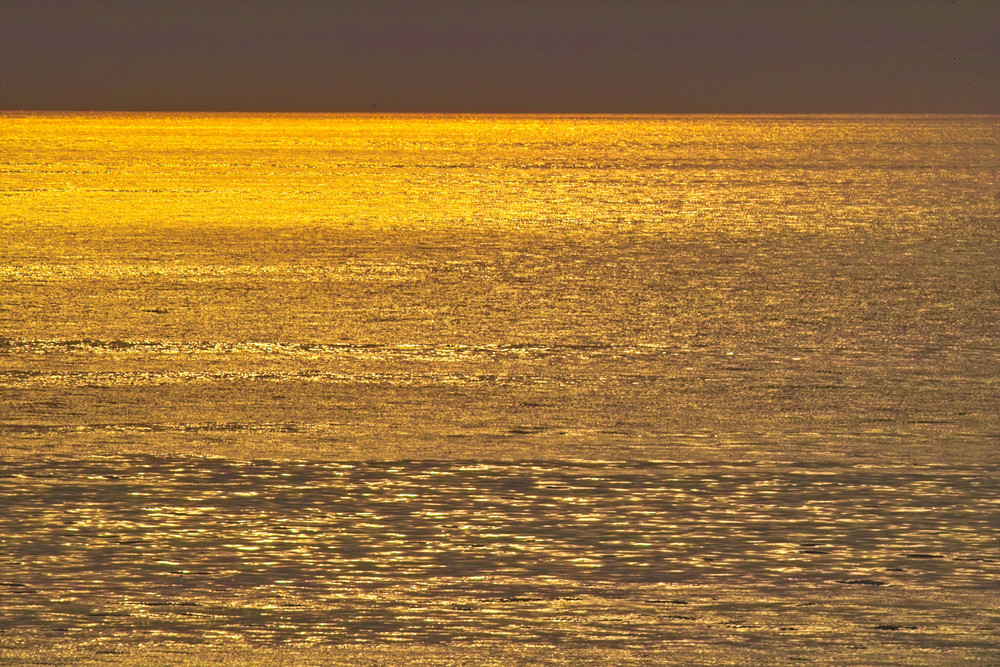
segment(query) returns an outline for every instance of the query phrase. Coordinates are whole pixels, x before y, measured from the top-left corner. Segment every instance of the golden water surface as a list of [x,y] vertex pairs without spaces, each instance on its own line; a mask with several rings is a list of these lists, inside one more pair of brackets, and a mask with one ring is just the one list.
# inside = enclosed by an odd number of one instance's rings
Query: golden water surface
[[3,114],[0,120],[0,661],[197,661],[391,662],[742,663],[800,659],[838,664],[996,660],[1000,523],[996,486],[1000,429],[1000,233],[997,117],[674,117]]

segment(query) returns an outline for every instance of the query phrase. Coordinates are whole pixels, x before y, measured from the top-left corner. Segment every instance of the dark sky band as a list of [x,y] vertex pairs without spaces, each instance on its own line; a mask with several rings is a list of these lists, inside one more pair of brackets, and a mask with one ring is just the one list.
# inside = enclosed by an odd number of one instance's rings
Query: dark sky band
[[1000,113],[1000,4],[994,0],[882,0],[878,2],[761,0],[751,2],[732,0],[591,2],[483,0],[423,2],[376,0],[370,2],[129,0],[0,0],[0,110],[63,110],[624,113]]

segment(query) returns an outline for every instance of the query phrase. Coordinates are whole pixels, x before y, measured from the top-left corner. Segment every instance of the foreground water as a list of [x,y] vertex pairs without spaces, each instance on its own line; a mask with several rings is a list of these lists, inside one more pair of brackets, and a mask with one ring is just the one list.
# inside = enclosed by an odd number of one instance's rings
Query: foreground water
[[10,661],[268,662],[763,662],[804,659],[846,664],[996,660],[1000,515],[996,494],[1000,437],[1000,239],[996,193],[997,118],[782,118],[8,115],[0,117],[3,165],[0,257],[0,496],[0,650]]
[[301,647],[375,642],[468,643],[484,649],[499,643],[620,649],[642,657],[669,648],[740,648],[774,641],[788,655],[808,656],[820,648],[829,658],[851,661],[873,646],[889,655],[916,650],[930,661],[991,654],[1000,617],[994,604],[1000,560],[995,531],[1000,522],[1000,504],[991,468],[668,464],[403,462],[385,463],[252,462],[144,456],[11,464],[0,490],[4,508],[4,619],[23,643],[89,643],[113,654],[123,645],[247,643]]

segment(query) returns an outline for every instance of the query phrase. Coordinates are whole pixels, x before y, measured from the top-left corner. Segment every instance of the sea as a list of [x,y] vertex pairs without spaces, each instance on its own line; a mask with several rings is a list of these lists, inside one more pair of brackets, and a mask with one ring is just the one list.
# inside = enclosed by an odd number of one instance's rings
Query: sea
[[1000,116],[672,116],[54,113],[0,113],[0,664],[285,665],[510,664],[1000,664]]

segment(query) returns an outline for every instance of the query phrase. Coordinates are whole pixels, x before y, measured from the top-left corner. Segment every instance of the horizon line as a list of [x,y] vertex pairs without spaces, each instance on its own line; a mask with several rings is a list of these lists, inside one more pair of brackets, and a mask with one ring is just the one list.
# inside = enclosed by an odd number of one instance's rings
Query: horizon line
[[720,112],[706,111],[489,111],[433,110],[299,110],[231,109],[71,109],[0,109],[0,114],[123,114],[140,114],[269,115],[332,115],[465,116],[690,116],[909,116],[1000,116],[1000,110],[987,112],[983,111],[724,111]]

